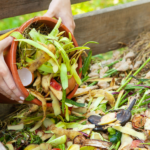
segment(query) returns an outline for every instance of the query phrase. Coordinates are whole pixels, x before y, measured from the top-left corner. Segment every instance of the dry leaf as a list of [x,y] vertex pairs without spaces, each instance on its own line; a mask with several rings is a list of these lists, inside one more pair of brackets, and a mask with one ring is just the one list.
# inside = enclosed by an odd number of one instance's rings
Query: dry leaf
[[100,78],[104,78],[103,77],[105,74],[109,69],[107,66],[105,67],[100,70],[100,75],[99,73]]
[[97,86],[89,86],[91,87],[82,88],[78,88],[76,92],[73,97],[75,97],[87,94],[91,91],[89,90],[97,89],[99,87]]
[[142,61],[136,61],[134,65],[133,69],[136,70],[139,68],[142,63]]

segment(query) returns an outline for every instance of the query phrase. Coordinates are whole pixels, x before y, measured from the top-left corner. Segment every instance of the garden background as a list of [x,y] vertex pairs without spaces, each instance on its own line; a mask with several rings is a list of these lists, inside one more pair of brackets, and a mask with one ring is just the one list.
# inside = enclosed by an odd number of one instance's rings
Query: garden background
[[[90,1],[77,4],[72,5],[72,11],[73,15],[81,14],[84,13],[99,9],[103,9],[104,8],[113,6],[121,4],[124,4],[130,2],[135,1],[137,0],[90,0]],[[46,14],[46,10],[44,11],[42,11],[34,13],[24,15],[8,18],[1,20],[0,21],[0,31],[17,27],[21,26],[22,24],[31,18],[35,17],[36,16],[40,16],[44,15],[45,12]],[[112,52],[108,52],[108,53],[104,55],[103,54],[97,55],[102,59],[107,59],[112,56]]]

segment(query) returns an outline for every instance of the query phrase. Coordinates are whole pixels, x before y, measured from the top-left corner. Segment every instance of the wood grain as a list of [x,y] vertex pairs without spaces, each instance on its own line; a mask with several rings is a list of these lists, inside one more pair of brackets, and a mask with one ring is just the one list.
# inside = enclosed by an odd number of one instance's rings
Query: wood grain
[[139,1],[133,2],[126,4],[108,8],[91,12],[84,14],[78,15],[74,17],[76,23],[75,36],[79,45],[81,45],[88,41],[95,41],[99,42],[99,45],[94,44],[90,44],[93,54],[97,54],[106,52],[120,47],[121,46],[117,43],[120,42],[127,43],[135,38],[139,34],[144,31],[150,31],[150,0],[143,0]]
[[[30,13],[35,12],[36,12],[48,9],[48,7],[50,3],[51,0],[0,0],[0,19],[11,17],[12,17],[16,16]],[[87,1],[89,0],[71,0],[71,3],[74,4]]]

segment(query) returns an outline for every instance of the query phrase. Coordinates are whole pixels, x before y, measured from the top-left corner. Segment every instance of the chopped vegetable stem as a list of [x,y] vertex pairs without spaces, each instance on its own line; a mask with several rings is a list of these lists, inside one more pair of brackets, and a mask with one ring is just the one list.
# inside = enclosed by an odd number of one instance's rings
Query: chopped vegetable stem
[[114,109],[117,109],[119,106],[121,99],[122,96],[124,92],[123,90],[119,93],[118,98],[115,105]]
[[127,76],[126,75],[125,81],[129,78],[132,73],[132,72],[131,70]]
[[139,102],[136,107],[136,109],[138,109],[143,101],[146,97],[148,93],[148,89],[147,92],[146,90],[143,96]]
[[92,83],[88,85],[88,87],[92,86],[98,83],[99,82],[96,81],[92,82]]
[[[148,58],[143,64],[133,75],[134,76],[136,76],[144,67],[150,60],[150,58]],[[123,88],[130,82],[133,77],[130,77],[124,84],[120,86],[120,88],[115,92],[120,92],[122,89]]]
[[87,76],[83,78],[82,81],[83,82],[87,81],[89,78],[89,76]]
[[65,106],[66,96],[66,90],[63,90],[62,105],[62,112],[64,113]]
[[122,57],[121,59],[114,61],[114,62],[107,65],[105,66],[110,67],[112,66],[120,61],[122,61]]
[[113,71],[103,76],[103,78],[107,77],[113,74],[114,73],[118,72],[117,71],[115,68]]
[[82,70],[82,73],[84,77],[86,76],[86,72],[87,72],[90,64],[92,55],[92,51],[89,51],[88,56],[85,60]]
[[149,101],[146,101],[140,104],[140,106],[143,106],[150,103],[150,99]]
[[118,141],[115,147],[115,150],[119,150],[118,149],[121,143],[121,141]]
[[84,107],[86,105],[83,103],[79,103],[69,99],[67,99],[64,101],[70,104],[74,105],[78,107]]

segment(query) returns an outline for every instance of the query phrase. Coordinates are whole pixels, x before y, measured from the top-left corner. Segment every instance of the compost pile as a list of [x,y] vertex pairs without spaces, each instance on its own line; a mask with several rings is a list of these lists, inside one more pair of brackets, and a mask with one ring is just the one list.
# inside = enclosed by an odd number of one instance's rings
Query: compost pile
[[[119,51],[115,51],[111,59],[103,61],[97,59],[97,56],[92,56],[92,52],[90,51],[87,56],[83,58],[82,77],[80,85],[72,99],[67,99],[64,93],[65,89],[63,83],[58,79],[61,77],[61,73],[56,77],[58,82],[62,85],[62,100],[58,99],[58,97],[50,91],[51,97],[45,90],[45,92],[38,90],[38,87],[34,88],[28,88],[30,92],[28,99],[33,98],[32,96],[39,98],[33,91],[40,93],[42,98],[49,101],[48,96],[53,103],[53,107],[46,108],[35,105],[28,105],[22,110],[1,122],[0,141],[10,150],[16,149],[19,150],[76,150],[131,150],[145,150],[150,149],[150,111],[149,107],[150,99],[150,72],[147,68],[150,61],[150,57],[147,55],[142,56],[138,54],[144,54],[149,52],[149,33],[148,33],[141,36],[131,43],[122,55]],[[83,46],[77,49],[73,48],[76,52],[72,56],[85,50]],[[45,75],[44,71],[38,68],[37,79],[39,78],[39,74]],[[57,68],[53,67],[53,71]],[[63,104],[60,105],[59,101]],[[27,57],[30,59],[33,57]],[[48,63],[44,64],[48,66]],[[20,67],[24,67],[21,64]],[[67,71],[65,75],[67,76]]]

